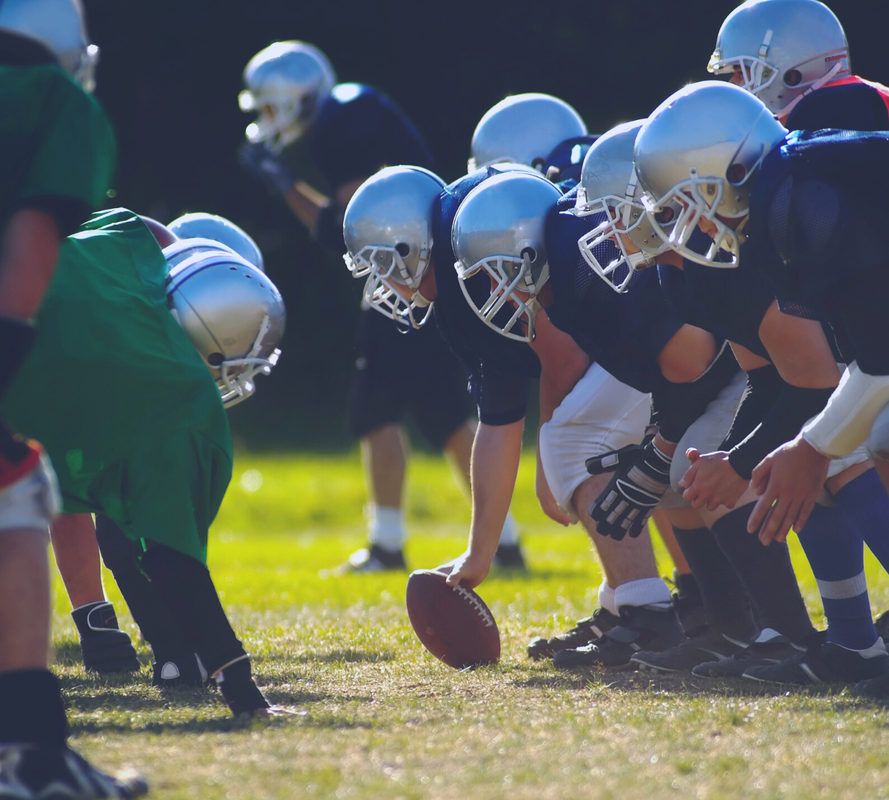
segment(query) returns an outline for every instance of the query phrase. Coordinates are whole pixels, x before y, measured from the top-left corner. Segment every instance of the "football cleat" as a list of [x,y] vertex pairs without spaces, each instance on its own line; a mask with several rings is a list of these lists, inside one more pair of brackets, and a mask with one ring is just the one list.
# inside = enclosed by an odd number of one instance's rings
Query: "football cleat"
[[158,657],[153,666],[152,684],[157,687],[163,689],[179,687],[192,687],[199,688],[208,684],[209,677],[200,660],[195,653],[190,653],[179,656]]
[[84,666],[89,671],[104,673],[131,671],[138,671],[141,666],[137,654],[127,633],[120,630],[112,603],[105,601],[99,601],[82,606],[72,611],[72,617],[79,632]]
[[368,574],[396,570],[406,570],[407,568],[402,549],[392,551],[374,543],[369,543],[366,547],[360,549],[352,554],[347,561],[337,570],[337,574]]
[[857,684],[875,679],[880,680],[889,679],[889,654],[884,654],[869,658],[865,658],[858,652],[827,642],[819,648],[814,648],[805,653],[770,666],[751,667],[743,673],[743,677],[755,681],[802,686],[820,683],[846,683]]
[[[766,628],[760,634],[746,649],[728,658],[721,658],[700,663],[692,668],[692,674],[699,677],[728,678],[741,678],[746,670],[755,667],[775,665],[787,659],[796,657],[807,650],[806,642],[797,644],[770,628]],[[818,644],[823,643],[825,634],[820,632],[811,636],[819,639]]]
[[561,669],[572,669],[586,667],[618,667],[630,665],[632,656],[641,651],[665,650],[683,642],[685,635],[673,608],[661,609],[644,606],[621,606],[620,611],[620,624],[606,632],[600,639],[583,647],[558,651],[553,658],[553,665]]
[[527,653],[530,658],[537,660],[552,658],[560,651],[580,648],[598,640],[608,631],[620,623],[620,617],[600,607],[594,611],[592,616],[578,621],[570,630],[550,638],[538,637],[532,640],[527,647]]
[[514,544],[499,544],[495,553],[492,565],[502,568],[517,569],[521,570],[528,569],[520,543]]
[[95,800],[99,798],[132,798],[142,796],[148,792],[148,785],[144,778],[135,771],[127,771],[114,775],[107,774],[94,767],[81,756],[68,747],[45,747],[23,744],[0,745],[0,798],[15,798],[19,800],[54,800],[59,797],[68,800]]
[[700,629],[698,634],[675,646],[659,651],[639,651],[629,661],[643,671],[671,673],[689,671],[700,663],[729,659],[738,654],[743,653],[747,645],[729,638],[723,634],[707,629]]

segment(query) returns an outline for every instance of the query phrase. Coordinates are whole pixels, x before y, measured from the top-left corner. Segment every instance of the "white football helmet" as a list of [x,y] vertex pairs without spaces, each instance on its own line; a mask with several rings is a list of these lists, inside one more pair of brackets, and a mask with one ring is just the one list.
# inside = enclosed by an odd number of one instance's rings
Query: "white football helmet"
[[231,249],[261,271],[265,273],[262,253],[254,240],[237,225],[224,217],[202,212],[193,212],[181,216],[167,225],[168,229],[180,239],[208,239],[222,244]]
[[468,161],[468,173],[486,166],[507,162],[527,165],[542,170],[548,156],[563,140],[588,134],[586,126],[577,112],[565,102],[553,96],[537,93],[527,93],[507,97],[487,111],[476,126],[471,143],[471,156]]
[[[636,270],[654,265],[656,256],[670,247],[653,226],[642,204],[642,190],[637,178],[633,158],[635,139],[645,120],[638,120],[617,126],[600,137],[591,147],[584,159],[574,212],[577,217],[599,215],[600,223],[577,241],[580,252],[593,271],[617,292],[625,291]],[[662,230],[671,228],[666,218],[677,216],[679,209],[674,205],[671,213],[661,212]],[[628,238],[639,252],[629,253],[624,237]],[[610,244],[617,246],[621,254],[615,259]],[[605,264],[599,259],[609,259]]]
[[58,58],[60,65],[78,81],[87,92],[92,92],[95,86],[95,70],[99,56],[99,48],[89,42],[81,0],[1,0],[0,5],[0,28],[35,40],[47,48]]
[[246,138],[253,143],[265,142],[273,152],[277,152],[302,137],[313,124],[318,110],[337,82],[334,70],[324,54],[312,45],[299,41],[276,42],[257,54],[248,62],[242,77],[246,87],[239,95],[239,104],[242,111],[259,113],[258,118],[246,128]]
[[755,94],[778,117],[787,115],[803,95],[829,82],[851,75],[849,49],[843,28],[831,10],[818,0],[749,0],[738,7],[726,18],[719,32],[715,49],[708,66],[709,71],[716,74],[731,73],[738,67],[743,78],[743,88]]
[[[367,278],[363,297],[370,306],[404,326],[420,327],[429,317],[429,302],[419,292],[420,283],[430,263],[433,241],[431,226],[434,204],[445,186],[441,178],[426,169],[410,166],[384,168],[364,182],[350,199],[344,214],[344,237],[347,249],[343,259],[354,278]],[[425,314],[419,315],[418,309],[426,309]]]
[[[645,122],[636,139],[634,157],[638,177],[645,193],[643,202],[654,229],[672,248],[688,259],[713,267],[734,267],[738,265],[739,250],[749,211],[749,196],[763,159],[788,133],[758,98],[734,85],[716,80],[688,85],[664,101]],[[700,220],[706,220],[715,228],[714,241],[705,255],[697,252],[687,245]],[[679,208],[679,213],[670,231],[658,222],[659,213],[669,208]],[[725,219],[736,221],[730,228]]]
[[284,304],[280,294],[268,277],[230,249],[207,239],[178,240],[163,251],[168,263],[166,286],[168,307],[216,379],[225,407],[237,404],[255,392],[254,378],[258,373],[268,375],[280,356],[277,346],[283,336],[286,319]]
[[[533,342],[536,316],[540,308],[537,295],[549,278],[549,267],[545,241],[545,225],[547,214],[561,196],[560,189],[540,175],[521,172],[507,172],[492,177],[476,186],[461,203],[452,226],[452,243],[456,261],[454,265],[466,300],[481,320],[489,327],[508,338],[525,342]],[[490,295],[480,305],[474,299],[466,282],[478,274],[487,275],[490,280]]]

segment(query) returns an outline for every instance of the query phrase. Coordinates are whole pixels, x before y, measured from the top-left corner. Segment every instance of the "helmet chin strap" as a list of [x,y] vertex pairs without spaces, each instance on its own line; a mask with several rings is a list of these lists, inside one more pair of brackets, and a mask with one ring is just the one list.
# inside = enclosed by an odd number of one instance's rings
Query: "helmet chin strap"
[[779,118],[788,116],[800,101],[805,97],[833,80],[843,67],[845,59],[836,62],[829,72],[816,81],[781,110],[775,112],[775,116]]

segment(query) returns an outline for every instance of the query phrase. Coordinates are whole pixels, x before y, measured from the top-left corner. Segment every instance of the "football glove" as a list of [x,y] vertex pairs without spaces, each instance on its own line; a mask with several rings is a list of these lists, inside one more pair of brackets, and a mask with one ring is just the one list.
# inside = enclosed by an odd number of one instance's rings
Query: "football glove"
[[295,180],[277,155],[273,154],[263,143],[252,143],[246,142],[238,149],[238,161],[242,168],[249,174],[261,181],[271,193],[276,194],[287,195],[294,186]]
[[591,506],[589,510],[590,515],[597,524],[597,533],[620,540],[628,533],[632,537],[639,537],[646,521],[670,486],[670,470],[672,458],[663,453],[652,440],[643,445],[632,445],[585,460],[588,473],[595,475],[614,470],[614,475],[608,485]]

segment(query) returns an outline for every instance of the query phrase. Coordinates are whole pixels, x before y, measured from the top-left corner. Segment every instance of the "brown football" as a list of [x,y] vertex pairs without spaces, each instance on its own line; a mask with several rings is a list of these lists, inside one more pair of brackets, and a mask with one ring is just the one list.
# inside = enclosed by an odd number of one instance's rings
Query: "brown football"
[[406,604],[412,626],[419,639],[430,652],[449,666],[459,669],[497,663],[500,655],[500,642],[499,631],[492,613],[476,592],[461,585],[453,587],[447,585],[445,574],[432,570],[417,570],[409,576],[406,591]]

